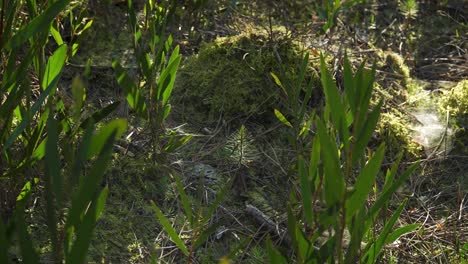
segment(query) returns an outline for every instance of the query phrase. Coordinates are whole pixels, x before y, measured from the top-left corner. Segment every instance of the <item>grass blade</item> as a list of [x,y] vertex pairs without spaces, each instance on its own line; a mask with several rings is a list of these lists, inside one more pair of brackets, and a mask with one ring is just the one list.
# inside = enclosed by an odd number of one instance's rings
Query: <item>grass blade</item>
[[151,203],[155,212],[159,222],[163,227],[163,228],[169,236],[171,239],[182,252],[187,256],[189,255],[189,252],[181,238],[178,235],[175,230],[169,222],[168,220],[163,214],[153,201],[151,201]]

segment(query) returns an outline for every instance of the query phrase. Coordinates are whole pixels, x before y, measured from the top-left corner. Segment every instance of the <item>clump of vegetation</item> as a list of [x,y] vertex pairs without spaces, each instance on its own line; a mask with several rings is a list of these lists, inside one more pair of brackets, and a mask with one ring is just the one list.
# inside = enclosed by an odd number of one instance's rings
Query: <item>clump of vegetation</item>
[[406,160],[414,160],[421,156],[422,147],[419,144],[412,140],[411,134],[410,125],[409,121],[403,117],[401,112],[396,111],[391,112],[383,113],[382,112],[380,121],[377,127],[377,132],[380,136],[380,137],[387,147],[387,152],[389,157],[397,157],[400,152],[402,152]]
[[455,127],[454,142],[454,151],[458,151],[463,153],[467,153],[468,149],[465,142],[468,138],[468,128],[467,130],[468,122],[468,80],[461,81],[449,91],[447,91],[445,96],[442,96],[439,102],[439,107],[441,112],[443,113],[448,111],[449,115],[453,118]]
[[451,116],[458,118],[466,117],[468,113],[468,80],[462,80],[450,90],[448,95],[441,97],[440,106],[441,110],[444,112],[448,110]]
[[186,117],[196,121],[204,120],[213,121],[218,119],[221,112],[226,120],[236,117],[259,116],[272,113],[273,106],[277,104],[280,93],[269,75],[270,72],[283,72],[282,65],[288,69],[287,73],[292,73],[291,69],[300,62],[300,52],[298,47],[290,41],[269,42],[266,36],[251,34],[224,38],[218,38],[215,42],[203,45],[198,55],[193,56],[186,61],[178,77],[176,90],[182,93],[178,100],[178,104],[184,106],[183,113],[191,115]]

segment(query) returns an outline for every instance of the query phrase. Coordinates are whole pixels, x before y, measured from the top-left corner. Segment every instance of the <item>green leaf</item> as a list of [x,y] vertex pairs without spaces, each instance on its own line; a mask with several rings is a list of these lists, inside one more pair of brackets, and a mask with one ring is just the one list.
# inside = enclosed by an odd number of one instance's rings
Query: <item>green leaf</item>
[[140,91],[135,84],[132,79],[127,73],[123,67],[119,64],[117,60],[113,60],[112,66],[115,72],[119,86],[121,86],[125,94],[127,100],[131,108],[135,110],[140,116],[146,119],[148,115],[147,108],[144,97],[141,95]]
[[78,76],[73,79],[71,87],[73,99],[73,111],[76,115],[75,118],[78,119],[80,113],[84,103],[86,96],[86,90],[85,86],[83,82],[79,76]]
[[[339,133],[340,139],[343,142],[346,153],[349,149],[349,132],[346,123],[346,112],[340,95],[331,74],[327,68],[323,55],[321,55],[321,65],[320,63],[321,80],[325,95],[326,103],[326,107],[325,112],[331,114],[333,124],[336,129]],[[325,120],[328,125],[329,120]]]
[[90,208],[86,212],[83,218],[83,220],[76,232],[76,239],[69,254],[67,256],[66,263],[73,264],[80,264],[85,263],[86,258],[90,243],[93,236],[93,231],[96,223],[104,207],[105,201],[108,193],[108,189],[104,188],[99,195],[97,201],[93,201]]
[[193,243],[193,247],[195,250],[197,249],[205,243],[211,234],[215,233],[217,229],[221,226],[221,223],[219,222],[209,226],[208,228],[203,227],[203,229],[201,233],[198,237]]
[[56,119],[50,114],[47,125],[48,136],[46,144],[46,152],[45,159],[46,167],[45,188],[46,200],[47,224],[51,238],[53,249],[55,253],[58,253],[59,247],[58,234],[57,229],[58,219],[56,210],[61,208],[62,199],[63,181],[60,171],[61,169],[58,147],[58,137]]
[[[313,144],[309,164],[309,181],[313,183],[316,177],[320,160],[320,138],[316,135],[313,140]],[[315,189],[314,187],[314,191],[315,193]]]
[[98,132],[92,138],[89,150],[87,157],[89,158],[99,153],[109,137],[114,133],[115,133],[114,137],[117,138],[121,136],[126,131],[127,127],[127,121],[124,119],[117,119],[111,121]]
[[267,246],[267,250],[269,259],[269,263],[274,264],[286,264],[288,263],[285,257],[281,255],[281,253],[276,250],[272,245],[270,237],[267,237],[267,241],[266,242]]
[[411,224],[409,225],[408,225],[398,228],[395,230],[386,238],[385,243],[387,245],[392,243],[401,237],[401,236],[411,232],[420,226],[420,224]]
[[293,127],[292,125],[280,111],[276,109],[274,109],[275,116],[277,117],[279,121],[280,121],[287,126],[288,126],[292,128]]
[[63,40],[59,32],[56,28],[57,27],[54,26],[50,27],[50,32],[52,36],[56,42],[59,46],[63,44],[64,44]]
[[177,189],[180,196],[181,201],[187,218],[188,218],[191,228],[194,228],[194,222],[191,205],[188,198],[186,194],[182,183],[180,179],[177,174],[174,173],[173,176],[176,182]]
[[320,66],[321,80],[325,95],[326,101],[326,106],[329,110],[331,114],[335,127],[338,129],[342,122],[341,120],[345,117],[345,113],[343,104],[334,80],[333,79],[331,74],[327,68],[325,61],[323,56],[321,54],[321,62]]
[[389,200],[390,198],[395,192],[409,177],[419,165],[419,162],[414,164],[410,167],[400,176],[398,178],[385,192],[384,190],[370,209],[369,212],[369,224],[374,221],[375,218],[378,213]]
[[[111,158],[113,147],[113,143],[117,134],[118,127],[114,127],[110,134],[102,138],[104,143],[96,160],[90,170],[89,174],[85,177],[83,177],[78,190],[73,197],[71,207],[68,213],[68,216],[64,230],[68,230],[74,226],[78,233],[80,228],[81,216],[86,210],[90,202],[92,202],[94,195],[97,190]],[[94,215],[92,219],[96,219]]]
[[6,49],[15,49],[36,34],[49,31],[50,24],[59,13],[64,10],[71,0],[59,0],[61,1],[56,1],[51,5],[40,15],[36,17],[16,34],[10,39],[6,45]]
[[[54,91],[57,84],[59,80],[59,75],[58,73],[52,81],[48,81],[48,85],[45,89],[40,95],[31,108],[29,113],[22,119],[20,123],[10,135],[5,142],[4,149],[8,149],[29,124],[31,119],[38,111],[48,96]],[[60,64],[62,59],[63,46],[60,46],[54,54],[50,59]],[[51,73],[54,72],[58,69],[54,66],[50,66],[49,76],[55,75]],[[55,56],[55,58],[51,58]],[[47,71],[46,74],[47,76]]]
[[206,214],[202,220],[199,224],[200,226],[204,225],[210,220],[218,206],[223,201],[224,197],[227,193],[231,187],[235,177],[232,178],[232,179],[228,181],[224,187],[219,191],[217,192],[215,201],[212,203],[208,209]]
[[281,82],[277,75],[272,72],[270,72],[270,74],[274,80],[277,85],[283,90],[286,95],[288,95],[288,93],[286,89]]
[[358,135],[355,135],[356,141],[354,148],[353,159],[352,163],[354,164],[361,158],[370,139],[374,131],[380,115],[381,106],[383,105],[381,100],[378,105],[372,110],[364,124],[360,130]]
[[163,214],[153,201],[151,201],[151,203],[155,212],[159,222],[162,226],[171,239],[182,252],[187,256],[189,255],[189,252],[181,238],[180,238],[175,230],[169,222],[168,220]]
[[369,160],[358,176],[354,185],[355,191],[349,198],[346,202],[346,219],[349,221],[354,214],[366,203],[368,196],[371,191],[376,178],[380,170],[381,164],[383,160],[385,148],[383,144],[377,149],[375,154]]
[[401,214],[407,202],[407,200],[403,201],[386,224],[375,242],[368,250],[365,254],[364,256],[367,257],[367,262],[368,264],[372,263],[376,263],[375,262],[380,254],[391,231],[391,230]]
[[296,81],[296,86],[298,90],[297,89],[296,94],[300,94],[299,93],[302,88],[301,87],[302,82],[304,81],[308,63],[309,61],[309,52],[305,52],[305,54],[303,57],[302,63],[300,69],[299,75]]
[[97,222],[98,221],[102,214],[104,210],[107,197],[109,193],[109,190],[107,186],[101,191],[101,192],[99,196],[96,201],[96,212],[95,217],[96,215],[95,222]]
[[39,258],[35,250],[33,245],[32,240],[27,230],[27,227],[25,222],[24,207],[24,202],[22,202],[16,207],[15,214],[15,219],[17,236],[19,241],[19,245],[21,252],[22,259],[22,263],[29,264],[34,264],[39,263]]
[[87,118],[80,124],[80,128],[85,128],[90,125],[98,122],[102,120],[115,110],[119,106],[121,102],[117,101],[110,104],[92,114],[92,116]]
[[298,172],[300,181],[300,185],[301,195],[303,207],[305,218],[307,224],[312,225],[313,223],[313,218],[312,195],[313,197],[311,186],[312,188],[312,182],[310,179],[308,171],[306,167],[304,158],[301,154],[298,157]]
[[174,84],[177,71],[182,57],[179,53],[179,46],[177,46],[170,57],[168,66],[163,70],[158,81],[158,100],[161,100],[163,105],[166,105],[172,92]]
[[338,150],[336,145],[333,140],[328,134],[324,124],[320,119],[317,120],[318,136],[319,136],[323,162],[324,166],[324,189],[325,199],[328,206],[332,206],[341,201],[345,192],[345,184],[344,177],[341,170],[341,164],[338,155]]
[[344,65],[343,75],[344,83],[344,87],[347,99],[352,112],[353,116],[356,116],[357,108],[358,103],[359,105],[359,99],[356,95],[356,90],[360,88],[356,86],[353,75],[352,71],[352,67],[348,59],[347,54],[346,52],[345,54]]

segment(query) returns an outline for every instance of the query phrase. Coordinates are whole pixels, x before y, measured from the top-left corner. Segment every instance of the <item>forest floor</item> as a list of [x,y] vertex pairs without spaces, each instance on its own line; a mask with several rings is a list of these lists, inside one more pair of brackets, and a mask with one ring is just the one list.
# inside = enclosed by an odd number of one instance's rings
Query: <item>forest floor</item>
[[[318,34],[322,24],[314,17],[297,30],[278,19],[270,26],[263,26],[270,20],[234,10],[228,18],[221,15],[213,16],[209,28],[195,29],[187,34],[173,30],[175,42],[181,45],[184,57],[177,82],[202,82],[192,76],[202,76],[204,71],[214,71],[213,67],[224,67],[225,61],[202,61],[205,42],[231,43],[244,52],[229,62],[244,64],[246,72],[259,68],[245,63],[247,57],[264,56],[256,54],[290,41],[301,51],[310,52],[311,78],[317,73],[319,53],[325,54],[336,79],[340,82],[344,52],[355,65],[367,59],[367,66],[378,65],[374,99],[384,99],[384,108],[374,138],[375,143],[387,143],[386,167],[394,163],[400,152],[404,153],[402,167],[421,160],[421,167],[395,198],[395,202],[409,197],[409,203],[398,224],[420,223],[420,228],[398,240],[385,250],[383,261],[409,263],[457,263],[468,256],[468,136],[467,132],[468,90],[468,8],[455,5],[438,6],[427,1],[421,3],[416,17],[405,16],[391,0],[380,3],[357,8],[338,20],[336,27],[326,33]],[[211,100],[220,100],[225,109],[210,109],[210,105],[192,95],[186,88],[176,85],[173,100],[173,113],[167,127],[179,133],[189,133],[195,135],[191,141],[169,157],[170,166],[178,172],[189,195],[202,203],[211,203],[217,191],[232,177],[238,179],[211,221],[219,223],[216,232],[200,250],[198,263],[213,262],[237,249],[241,249],[234,259],[235,263],[265,263],[265,236],[272,235],[277,245],[286,245],[283,237],[286,226],[286,207],[294,176],[291,172],[292,151],[285,137],[286,130],[273,114],[273,108],[265,98],[251,99],[250,84],[276,87],[267,72],[260,72],[260,81],[240,82],[221,89],[236,91],[244,108],[228,108],[228,100],[235,99],[222,93],[205,95]],[[89,259],[95,263],[148,263],[151,253],[160,258],[162,263],[178,262],[181,255],[157,222],[150,201],[154,200],[182,231],[187,229],[178,203],[174,181],[156,163],[149,160],[151,154],[147,147],[150,132],[124,107],[117,114],[134,120],[125,141],[118,144],[118,152],[104,182],[110,190],[105,212],[98,224]],[[112,59],[118,57],[128,66],[132,65],[131,41],[126,26],[125,6],[113,4],[105,7],[106,12],[95,10],[95,25],[83,43],[77,60],[69,65],[63,77],[65,83],[81,72],[87,57],[92,57],[92,70],[88,97],[94,98],[95,108],[121,98],[111,65]],[[236,42],[235,35],[255,39],[247,46]],[[251,78],[251,73],[233,71],[233,79]],[[319,108],[323,101],[319,90],[310,106]],[[218,79],[206,79],[214,86],[227,85]],[[276,231],[268,228],[267,221],[272,221],[279,227]],[[248,207],[262,213],[264,224]],[[189,65],[213,64],[197,69]],[[44,242],[44,252],[48,245]]]

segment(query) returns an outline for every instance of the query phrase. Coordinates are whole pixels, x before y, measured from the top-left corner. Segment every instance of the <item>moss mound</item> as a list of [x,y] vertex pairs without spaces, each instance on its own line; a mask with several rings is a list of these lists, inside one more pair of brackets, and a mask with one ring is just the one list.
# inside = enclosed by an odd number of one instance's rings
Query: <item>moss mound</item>
[[[225,120],[244,117],[265,118],[264,113],[272,113],[273,105],[278,106],[277,101],[281,93],[270,76],[269,72],[283,73],[282,66],[286,69],[293,69],[300,63],[301,55],[298,47],[290,41],[278,41],[274,43],[269,42],[266,36],[251,34],[245,34],[233,37],[219,38],[215,42],[203,44],[198,54],[188,58],[182,67],[178,76],[176,91],[180,93],[175,100],[175,104],[185,108],[179,112],[186,114],[185,118],[197,122],[203,121],[204,123],[216,121],[222,113]],[[292,76],[293,72],[285,72],[284,76]]]
[[459,82],[450,90],[445,92],[445,95],[441,97],[439,104],[440,111],[443,113],[448,111],[453,121],[454,119],[455,131],[453,140],[454,146],[454,151],[460,153],[468,154],[468,147],[466,143],[468,139],[468,80],[464,80]]

